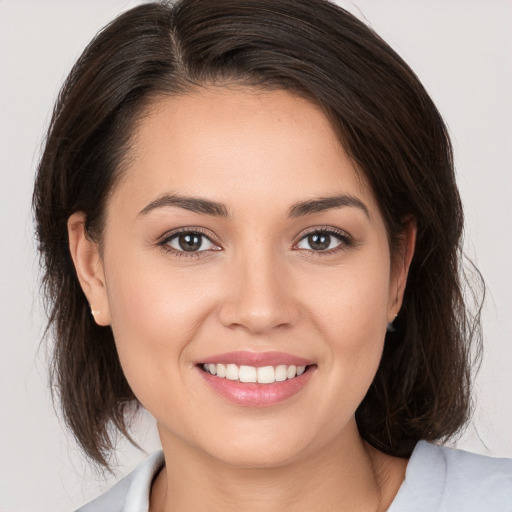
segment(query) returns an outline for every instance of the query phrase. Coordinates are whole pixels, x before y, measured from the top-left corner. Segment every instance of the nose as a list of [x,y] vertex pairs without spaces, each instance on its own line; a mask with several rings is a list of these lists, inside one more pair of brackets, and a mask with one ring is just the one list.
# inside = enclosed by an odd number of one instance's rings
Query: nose
[[289,328],[297,324],[299,317],[299,306],[294,289],[293,279],[290,272],[285,268],[286,264],[270,254],[253,254],[249,256],[240,256],[227,281],[224,293],[224,298],[219,309],[219,319],[225,327],[242,329],[252,334],[267,334],[277,329]]

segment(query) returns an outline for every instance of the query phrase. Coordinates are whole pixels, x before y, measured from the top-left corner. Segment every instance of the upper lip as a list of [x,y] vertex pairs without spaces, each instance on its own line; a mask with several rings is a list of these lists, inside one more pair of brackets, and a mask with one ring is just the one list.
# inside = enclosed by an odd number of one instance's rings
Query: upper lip
[[306,366],[312,364],[312,361],[287,353],[274,351],[264,352],[236,351],[211,356],[201,360],[199,364],[232,364],[258,367],[284,365]]

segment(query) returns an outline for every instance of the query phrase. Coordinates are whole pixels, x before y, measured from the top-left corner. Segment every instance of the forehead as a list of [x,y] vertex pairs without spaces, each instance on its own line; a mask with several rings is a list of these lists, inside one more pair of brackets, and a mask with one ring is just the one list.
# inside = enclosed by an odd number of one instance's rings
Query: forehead
[[346,154],[325,114],[314,103],[286,91],[265,91],[249,88],[213,87],[178,96],[164,96],[153,101],[138,122],[130,143],[130,154],[118,187],[120,196],[124,193],[135,195],[134,200],[146,200],[163,193],[174,192],[190,195],[213,195],[215,200],[230,203],[250,195],[251,203],[258,204],[258,198],[268,205],[287,204],[313,197],[344,193],[356,194],[373,203],[373,197],[361,172],[357,171],[353,163]]

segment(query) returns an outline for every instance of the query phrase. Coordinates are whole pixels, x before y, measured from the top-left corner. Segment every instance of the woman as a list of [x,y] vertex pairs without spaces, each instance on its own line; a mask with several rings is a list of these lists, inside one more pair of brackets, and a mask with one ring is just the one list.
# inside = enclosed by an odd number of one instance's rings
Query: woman
[[446,440],[461,429],[469,415],[469,342],[478,336],[478,321],[465,310],[459,277],[462,212],[453,172],[450,143],[438,111],[411,70],[378,36],[342,9],[323,1],[227,1],[186,0],[172,5],[147,4],[123,14],[96,37],[73,68],[59,99],[37,176],[34,203],[55,336],[55,375],[66,420],[88,457],[105,466],[112,447],[112,427],[126,434],[130,405],[143,405],[156,419],[163,448],[112,490],[82,510],[400,510],[507,510],[512,499],[512,463],[449,450],[425,442]]

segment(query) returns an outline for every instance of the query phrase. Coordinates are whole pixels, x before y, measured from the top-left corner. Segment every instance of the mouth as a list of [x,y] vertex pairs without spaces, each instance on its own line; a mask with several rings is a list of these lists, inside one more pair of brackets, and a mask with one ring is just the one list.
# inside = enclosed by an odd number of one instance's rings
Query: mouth
[[253,407],[262,407],[276,405],[283,402],[300,393],[306,386],[316,372],[317,364],[302,358],[278,352],[266,353],[234,352],[208,358],[196,364],[199,373],[205,383],[213,392],[229,402],[238,405]]
[[263,366],[259,367],[246,365],[239,365],[231,363],[204,363],[199,365],[202,370],[210,375],[223,379],[244,383],[273,384],[277,382],[282,382],[300,377],[313,365],[288,365],[282,364],[275,366]]

